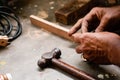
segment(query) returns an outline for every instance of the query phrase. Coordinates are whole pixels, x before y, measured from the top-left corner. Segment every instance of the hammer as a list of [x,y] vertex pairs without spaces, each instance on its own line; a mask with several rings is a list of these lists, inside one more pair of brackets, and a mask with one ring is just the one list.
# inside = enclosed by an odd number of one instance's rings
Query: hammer
[[40,68],[43,69],[52,65],[59,68],[68,73],[72,75],[73,76],[77,77],[78,79],[85,80],[97,80],[88,74],[76,68],[75,67],[68,64],[64,62],[59,59],[61,55],[61,50],[57,48],[55,48],[50,52],[44,53],[41,57],[41,59],[37,61],[39,62],[37,63]]

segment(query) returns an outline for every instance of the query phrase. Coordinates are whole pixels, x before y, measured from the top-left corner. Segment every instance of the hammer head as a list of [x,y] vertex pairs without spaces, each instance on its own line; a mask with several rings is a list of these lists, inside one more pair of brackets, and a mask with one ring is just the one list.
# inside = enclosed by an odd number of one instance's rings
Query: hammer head
[[59,59],[61,54],[61,50],[57,48],[55,48],[50,52],[44,53],[41,57],[41,59],[37,61],[39,62],[37,63],[40,68],[43,69],[51,65],[52,64],[51,60],[54,58]]

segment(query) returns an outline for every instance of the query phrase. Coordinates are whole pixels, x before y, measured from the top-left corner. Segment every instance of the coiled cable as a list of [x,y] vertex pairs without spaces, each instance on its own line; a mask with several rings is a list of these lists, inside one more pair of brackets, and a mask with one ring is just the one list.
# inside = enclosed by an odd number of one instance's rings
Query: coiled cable
[[4,36],[4,35],[8,36],[10,42],[14,40],[20,36],[22,32],[22,26],[18,17],[13,10],[5,6],[0,6],[0,35]]

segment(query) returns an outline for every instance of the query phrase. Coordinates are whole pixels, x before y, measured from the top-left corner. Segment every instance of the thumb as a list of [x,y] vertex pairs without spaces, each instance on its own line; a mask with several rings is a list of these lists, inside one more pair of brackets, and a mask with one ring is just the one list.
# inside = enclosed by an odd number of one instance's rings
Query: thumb
[[76,33],[72,35],[72,37],[75,43],[81,43],[81,38],[82,40],[81,36],[82,38],[82,34],[80,33]]
[[100,24],[99,25],[96,29],[95,32],[99,32],[103,31],[106,26],[108,23],[110,19],[106,17],[103,17],[101,20]]
[[78,31],[81,27],[82,19],[79,19],[75,25],[69,30],[68,35],[71,36]]

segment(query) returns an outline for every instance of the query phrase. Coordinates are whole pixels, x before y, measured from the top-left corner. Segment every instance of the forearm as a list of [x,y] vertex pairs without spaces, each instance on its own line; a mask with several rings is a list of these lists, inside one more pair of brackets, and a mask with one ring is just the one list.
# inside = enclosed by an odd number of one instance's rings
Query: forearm
[[117,47],[119,47],[117,51],[115,52],[117,52],[117,56],[115,56],[116,61],[112,63],[119,66],[120,66],[120,48],[119,50],[120,46],[120,43],[119,46]]
[[112,47],[109,48],[111,48],[110,52],[111,50],[111,54],[109,54],[109,58],[112,64],[114,64],[120,66],[120,35],[117,40],[118,41],[114,40],[113,40],[112,44],[113,43]]
[[118,51],[118,61],[117,65],[120,66],[120,35],[119,38],[118,50],[117,53]]

